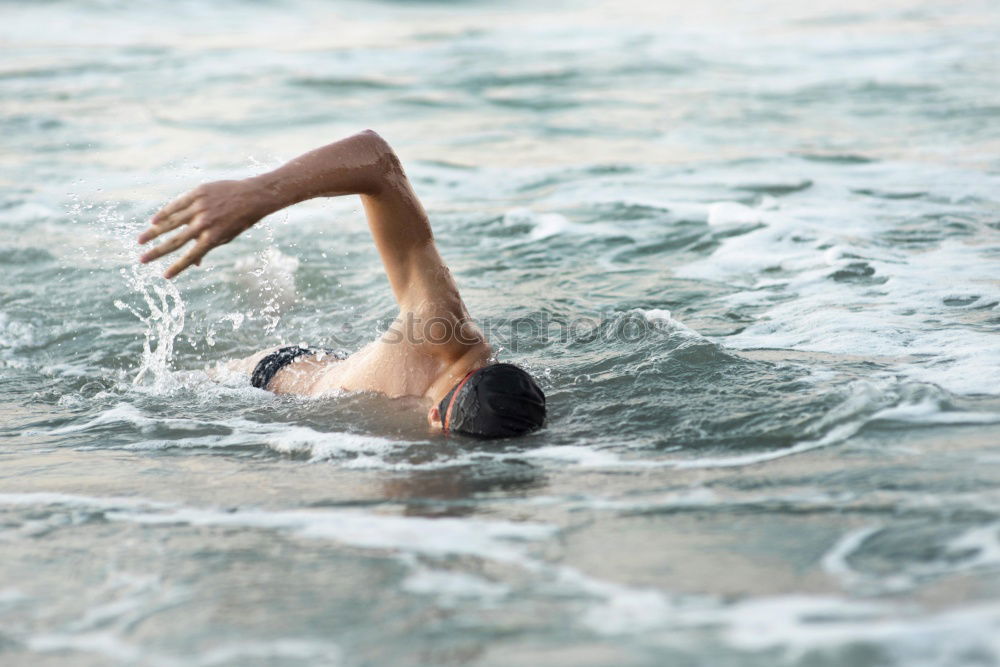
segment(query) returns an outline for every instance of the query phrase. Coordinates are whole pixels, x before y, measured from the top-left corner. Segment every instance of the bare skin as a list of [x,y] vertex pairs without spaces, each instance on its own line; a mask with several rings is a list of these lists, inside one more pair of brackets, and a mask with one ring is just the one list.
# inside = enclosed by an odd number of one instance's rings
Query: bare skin
[[[267,389],[279,393],[317,396],[337,390],[379,392],[391,397],[414,396],[429,400],[428,423],[435,429],[442,428],[438,404],[445,394],[469,372],[487,364],[492,350],[468,313],[456,285],[435,244],[428,218],[391,147],[375,132],[368,130],[305,154],[271,172],[247,179],[206,183],[174,200],[153,216],[150,226],[138,237],[141,245],[170,232],[174,234],[141,256],[140,262],[148,263],[194,242],[163,274],[171,279],[191,266],[198,266],[209,251],[230,241],[269,214],[310,198],[360,194],[370,229],[399,308],[396,322],[381,338],[365,346],[343,361],[324,355],[300,357],[276,374]],[[270,349],[227,364],[229,370],[250,375],[259,360],[275,349]]]

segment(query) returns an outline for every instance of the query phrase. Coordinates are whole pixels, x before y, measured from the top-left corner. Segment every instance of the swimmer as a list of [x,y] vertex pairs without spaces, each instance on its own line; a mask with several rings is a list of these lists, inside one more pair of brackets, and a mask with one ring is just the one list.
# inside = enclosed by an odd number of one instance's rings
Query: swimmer
[[482,437],[518,436],[542,427],[546,412],[545,395],[527,372],[511,364],[492,362],[492,348],[467,311],[457,287],[434,242],[429,220],[391,146],[370,129],[305,154],[271,172],[242,180],[226,180],[204,184],[177,198],[156,213],[138,240],[141,245],[170,232],[175,233],[140,257],[145,264],[194,243],[163,274],[170,280],[192,265],[198,266],[209,251],[232,240],[266,216],[302,201],[323,196],[360,195],[369,227],[400,310],[396,319],[382,337],[343,359],[327,351],[294,346],[267,350],[226,364],[231,371],[247,375],[253,386],[281,394],[317,396],[336,390],[378,392],[390,397],[416,396],[429,401],[428,422],[433,429]]

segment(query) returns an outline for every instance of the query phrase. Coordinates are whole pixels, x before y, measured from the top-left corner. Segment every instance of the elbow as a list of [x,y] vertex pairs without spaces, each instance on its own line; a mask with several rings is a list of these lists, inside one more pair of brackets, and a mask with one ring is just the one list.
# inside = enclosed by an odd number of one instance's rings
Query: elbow
[[382,176],[393,176],[403,174],[401,162],[388,142],[374,130],[367,129],[359,133],[369,145],[376,158]]
[[395,157],[393,149],[385,139],[375,131],[370,129],[366,129],[359,133],[373,150],[380,158],[384,156],[390,156]]

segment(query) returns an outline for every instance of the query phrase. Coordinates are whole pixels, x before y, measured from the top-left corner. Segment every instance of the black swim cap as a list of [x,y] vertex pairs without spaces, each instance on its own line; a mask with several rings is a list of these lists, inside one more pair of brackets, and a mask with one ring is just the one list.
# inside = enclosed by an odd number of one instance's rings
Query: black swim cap
[[541,427],[546,414],[545,395],[528,373],[513,364],[496,363],[471,372],[448,393],[438,405],[444,431],[460,433],[488,438],[507,437],[525,434]]

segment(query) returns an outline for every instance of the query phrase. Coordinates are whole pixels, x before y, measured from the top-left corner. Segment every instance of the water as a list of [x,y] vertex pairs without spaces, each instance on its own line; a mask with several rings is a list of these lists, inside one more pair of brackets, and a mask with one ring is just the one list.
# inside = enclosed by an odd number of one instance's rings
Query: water
[[[994,2],[963,2],[671,3],[138,2],[0,3],[0,257],[6,278],[0,292],[0,663],[15,665],[979,665],[1000,664],[1000,284],[996,279],[1000,249],[1000,10]],[[356,349],[385,326],[394,306],[356,199],[311,202],[275,216],[170,285],[135,263],[134,238],[157,206],[200,181],[249,175],[364,127],[374,127],[397,148],[431,216],[438,240],[472,313],[488,328],[501,357],[533,369],[550,397],[548,428],[521,441],[482,443],[428,434],[421,405],[360,395],[301,401],[206,379],[206,366],[282,342]]]

